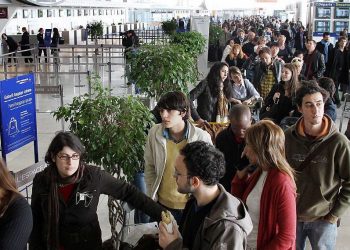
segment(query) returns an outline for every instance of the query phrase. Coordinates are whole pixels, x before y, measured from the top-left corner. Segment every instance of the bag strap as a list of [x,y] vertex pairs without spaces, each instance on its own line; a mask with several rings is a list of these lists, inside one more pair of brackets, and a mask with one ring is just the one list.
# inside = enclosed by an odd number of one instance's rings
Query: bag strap
[[309,164],[315,157],[317,155],[321,153],[324,148],[329,145],[329,143],[336,139],[337,138],[334,134],[332,137],[327,140],[324,141],[318,146],[310,153],[307,156],[304,160],[299,166],[296,170],[299,172],[302,172]]

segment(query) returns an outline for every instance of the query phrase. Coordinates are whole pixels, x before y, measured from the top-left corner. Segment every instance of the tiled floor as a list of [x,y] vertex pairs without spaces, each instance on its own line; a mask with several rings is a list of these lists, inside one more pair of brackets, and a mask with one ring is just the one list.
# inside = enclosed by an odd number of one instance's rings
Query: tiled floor
[[[42,160],[49,144],[51,140],[57,131],[61,130],[61,123],[55,120],[49,112],[55,110],[59,105],[59,98],[49,95],[37,95],[37,108],[40,113],[37,114],[38,137],[39,151],[39,159]],[[88,92],[87,86],[86,75],[81,75],[81,82],[77,75],[69,74],[59,76],[59,83],[63,85],[64,93],[64,103],[69,103],[73,97]],[[9,167],[12,171],[16,172],[34,163],[33,149],[33,145],[29,144],[7,156],[7,162]],[[350,208],[342,219],[341,226],[338,231],[337,250],[343,250],[350,249]],[[124,66],[114,65],[112,69],[112,82],[113,94],[118,95],[125,95],[129,93],[131,89],[125,88],[124,76]],[[108,219],[107,196],[101,196],[98,212],[100,222],[103,233],[103,238],[106,239],[110,237],[110,229]],[[37,74],[37,83],[44,85],[56,85],[56,79],[43,73]],[[66,65],[65,63],[70,61],[70,59],[62,59],[62,64],[60,70],[72,73],[77,69],[77,64],[74,69],[72,65]],[[100,67],[103,82],[107,85],[108,77],[108,73],[106,67]],[[31,67],[18,67],[17,71],[31,70]],[[15,72],[17,68],[11,67],[7,71]],[[85,70],[90,69],[91,65],[88,67],[82,64],[81,67],[85,67]],[[0,80],[4,77],[1,69],[0,71]],[[115,59],[114,62],[121,62],[123,59]],[[45,67],[41,67],[41,71],[45,72]],[[339,113],[337,123],[339,127]],[[85,85],[78,88],[77,85]],[[61,55],[65,55],[62,51]],[[307,249],[311,249],[309,245]]]

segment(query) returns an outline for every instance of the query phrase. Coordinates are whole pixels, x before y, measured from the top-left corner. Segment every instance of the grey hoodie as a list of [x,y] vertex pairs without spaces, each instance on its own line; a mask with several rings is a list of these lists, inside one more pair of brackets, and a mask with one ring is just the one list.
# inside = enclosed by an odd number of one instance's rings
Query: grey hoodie
[[[222,185],[218,184],[218,186],[221,192],[218,197],[209,214],[204,220],[199,229],[196,236],[195,236],[192,250],[222,250],[229,249],[242,250],[247,248],[246,236],[252,231],[253,225],[250,217],[243,202],[233,196],[224,189]],[[185,249],[181,237],[171,243],[165,250]],[[186,219],[184,220],[190,220],[190,218],[186,218],[186,209],[183,215]]]

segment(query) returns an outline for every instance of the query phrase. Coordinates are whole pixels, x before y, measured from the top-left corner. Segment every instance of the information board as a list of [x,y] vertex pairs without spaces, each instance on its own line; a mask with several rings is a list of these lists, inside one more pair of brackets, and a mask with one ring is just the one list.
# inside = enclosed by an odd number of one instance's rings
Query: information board
[[[34,74],[28,74],[9,79],[0,81],[0,94],[1,128],[1,142],[3,159],[7,157],[5,155],[29,143],[34,141],[36,148],[37,146],[36,108],[35,103],[35,81]],[[37,160],[37,148],[35,150]]]

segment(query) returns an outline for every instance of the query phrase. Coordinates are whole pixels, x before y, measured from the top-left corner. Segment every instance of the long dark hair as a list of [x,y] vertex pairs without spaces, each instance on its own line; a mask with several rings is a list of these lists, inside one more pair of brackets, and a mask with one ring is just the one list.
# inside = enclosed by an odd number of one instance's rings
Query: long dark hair
[[[85,149],[83,145],[77,136],[70,132],[59,132],[54,138],[50,144],[45,157],[45,161],[48,165],[47,172],[47,178],[50,184],[49,198],[48,207],[48,219],[49,217],[48,226],[48,249],[59,250],[59,205],[58,186],[61,184],[70,184],[75,183],[80,181],[83,176],[85,165],[84,161]],[[80,155],[80,161],[78,169],[72,176],[65,178],[61,178],[58,172],[56,164],[53,160],[56,156],[65,146],[70,147],[74,151]]]
[[[212,96],[217,96],[219,92],[219,83],[221,80],[220,73],[221,69],[225,66],[229,67],[227,63],[225,62],[216,62],[210,69],[210,70],[206,78]],[[227,77],[224,83],[224,89],[228,84],[228,78],[230,77]]]
[[290,63],[286,63],[283,67],[288,69],[290,70],[292,74],[291,79],[287,82],[284,83],[285,93],[286,96],[295,97],[297,89],[298,89],[300,84],[299,82],[298,75],[298,71],[296,65]]
[[65,146],[69,147],[74,151],[80,155],[80,161],[81,165],[84,160],[85,156],[85,149],[79,138],[72,133],[70,132],[59,132],[53,139],[50,144],[45,156],[45,161],[48,165],[49,166],[56,166],[56,164],[53,160],[52,158],[56,156]]
[[3,192],[3,197],[0,197],[0,219],[2,216],[8,207],[8,206],[16,197],[20,195],[20,194],[17,189],[15,181],[13,177],[6,167],[6,165],[2,159],[0,159],[0,191]]
[[59,33],[57,28],[53,28],[53,36],[58,36],[59,38]]

